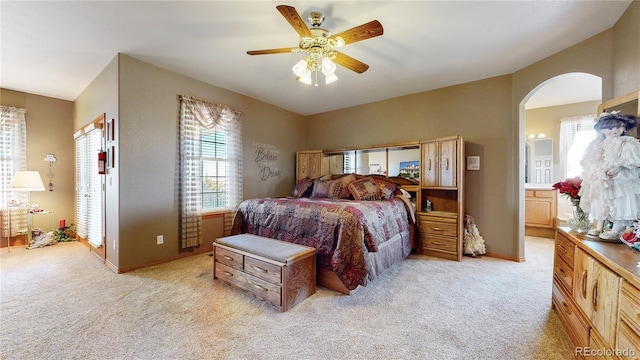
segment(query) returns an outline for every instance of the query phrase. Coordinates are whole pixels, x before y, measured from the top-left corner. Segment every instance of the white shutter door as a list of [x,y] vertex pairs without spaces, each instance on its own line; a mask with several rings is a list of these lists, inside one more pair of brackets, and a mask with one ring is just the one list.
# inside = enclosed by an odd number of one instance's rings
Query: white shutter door
[[101,148],[102,133],[101,129],[95,129],[76,137],[76,230],[78,235],[85,239],[95,247],[99,247],[103,245],[103,216],[104,200],[102,188],[102,175],[98,174],[98,152]]
[[98,172],[98,163],[97,158],[98,151],[102,148],[101,143],[102,138],[101,129],[96,129],[91,131],[87,135],[87,149],[86,154],[88,154],[87,168],[88,172],[87,177],[87,187],[88,201],[87,205],[88,241],[95,246],[98,247],[103,244],[103,218],[102,213],[103,205],[102,176]]
[[88,235],[87,216],[88,212],[87,207],[87,199],[86,185],[88,156],[87,151],[87,140],[86,136],[80,134],[75,140],[76,148],[76,216],[75,225],[77,234],[82,238],[87,239]]

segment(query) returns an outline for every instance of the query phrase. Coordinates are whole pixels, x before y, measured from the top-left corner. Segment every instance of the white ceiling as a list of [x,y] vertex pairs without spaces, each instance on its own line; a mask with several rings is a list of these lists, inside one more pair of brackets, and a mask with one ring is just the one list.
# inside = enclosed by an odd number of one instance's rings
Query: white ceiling
[[[613,26],[632,1],[304,1],[126,1],[60,1],[34,2],[1,0],[0,5],[0,87],[24,92],[70,100],[74,100],[119,52],[156,65],[272,104],[303,115],[312,114],[511,73],[586,39]],[[302,57],[299,53],[250,56],[245,51],[297,46],[299,36],[274,7],[283,3],[294,6],[305,20],[310,10],[323,10],[326,19],[322,27],[336,33],[376,19],[383,24],[384,35],[348,45],[340,51],[369,65],[369,71],[359,75],[339,66],[336,72],[340,80],[330,85],[308,86],[295,81],[290,68]],[[554,94],[549,101],[564,103],[577,102]],[[581,94],[579,101],[596,94]]]

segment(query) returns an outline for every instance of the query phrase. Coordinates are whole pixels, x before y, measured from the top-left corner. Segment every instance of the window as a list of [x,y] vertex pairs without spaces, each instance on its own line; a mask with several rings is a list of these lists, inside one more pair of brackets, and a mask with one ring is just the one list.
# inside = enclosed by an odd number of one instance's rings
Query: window
[[[27,219],[26,212],[19,208],[10,209],[8,205],[13,201],[20,204],[28,204],[28,192],[13,192],[9,191],[9,185],[16,171],[23,170],[27,170],[26,151],[26,130],[25,109],[4,106],[0,106],[0,206],[0,236],[5,237],[17,235],[16,229],[22,229],[26,228]],[[8,232],[11,228],[11,234]]]
[[11,181],[16,171],[23,170],[27,170],[26,151],[26,123],[25,116],[26,110],[12,107],[0,106],[0,204],[5,205],[11,200],[16,200],[20,202],[27,202],[27,192],[19,192],[11,193],[8,189]]
[[227,187],[226,185],[228,172],[227,155],[227,145],[226,136],[223,132],[212,130],[203,133],[201,137],[202,185],[202,210],[227,208]]
[[202,211],[218,209],[235,210],[242,200],[242,156],[241,113],[228,107],[181,95],[180,100],[179,153],[180,210],[181,242],[183,249],[200,245],[202,219]]
[[580,163],[587,146],[596,136],[593,126],[596,115],[590,115],[561,118],[560,142],[560,159],[563,165],[563,169],[565,172],[565,178],[568,178],[580,176],[582,172],[582,167]]

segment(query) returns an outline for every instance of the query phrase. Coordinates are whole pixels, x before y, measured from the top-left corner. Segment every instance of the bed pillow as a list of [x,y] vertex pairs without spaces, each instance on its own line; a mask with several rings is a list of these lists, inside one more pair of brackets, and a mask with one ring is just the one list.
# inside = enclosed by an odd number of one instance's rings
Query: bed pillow
[[394,196],[395,191],[397,187],[395,184],[389,181],[378,178],[375,178],[375,182],[379,184],[381,187],[381,195],[382,199],[386,199],[393,198]]
[[298,181],[295,185],[293,191],[293,196],[298,197],[310,197],[313,191],[314,180],[307,177]]
[[350,192],[355,200],[381,200],[381,190],[382,186],[373,179],[368,177],[365,177],[360,179],[353,181],[348,185]]
[[319,178],[314,180],[313,188],[311,196],[313,198],[325,198],[329,197],[329,186],[330,180],[326,180],[322,178]]
[[352,195],[349,189],[349,184],[357,179],[354,174],[349,174],[340,177],[336,179],[330,181],[329,186],[328,192],[330,198],[341,199],[351,199]]

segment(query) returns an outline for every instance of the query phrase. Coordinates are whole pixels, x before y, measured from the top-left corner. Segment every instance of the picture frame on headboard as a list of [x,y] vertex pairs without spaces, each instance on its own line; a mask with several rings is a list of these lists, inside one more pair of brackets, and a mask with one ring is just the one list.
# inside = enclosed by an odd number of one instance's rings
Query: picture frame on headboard
[[414,161],[406,161],[400,162],[399,171],[399,176],[405,178],[418,179],[420,174],[420,163],[419,159]]

